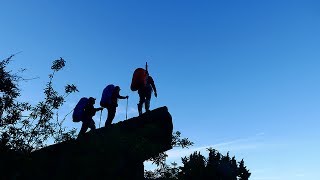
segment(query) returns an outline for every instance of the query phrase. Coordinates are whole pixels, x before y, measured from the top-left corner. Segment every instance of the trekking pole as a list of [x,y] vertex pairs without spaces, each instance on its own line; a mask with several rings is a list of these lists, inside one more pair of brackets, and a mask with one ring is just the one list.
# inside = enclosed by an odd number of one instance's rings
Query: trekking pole
[[127,119],[127,115],[128,103],[128,98],[127,98],[126,111],[126,121]]
[[61,126],[62,124],[65,120],[68,115],[75,110],[73,109],[66,115],[65,116],[61,122],[60,123]]
[[100,128],[101,121],[102,111],[104,109],[102,109],[100,114],[100,118],[99,127]]
[[147,61],[145,67],[146,67],[146,71],[148,71],[148,66]]

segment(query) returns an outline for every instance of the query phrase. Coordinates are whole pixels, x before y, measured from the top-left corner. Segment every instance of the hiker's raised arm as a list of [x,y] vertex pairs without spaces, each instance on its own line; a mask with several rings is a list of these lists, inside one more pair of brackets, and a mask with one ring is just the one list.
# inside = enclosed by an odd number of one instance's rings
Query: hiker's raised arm
[[130,96],[124,96],[118,95],[118,98],[121,99],[126,99]]

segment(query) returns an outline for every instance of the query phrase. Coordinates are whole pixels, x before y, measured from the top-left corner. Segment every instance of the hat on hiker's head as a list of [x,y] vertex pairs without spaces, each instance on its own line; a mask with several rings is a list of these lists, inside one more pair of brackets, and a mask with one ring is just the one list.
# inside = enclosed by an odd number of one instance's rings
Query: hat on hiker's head
[[115,90],[119,90],[120,91],[121,90],[119,86],[115,86]]
[[92,101],[96,100],[96,98],[90,97],[89,96],[89,100]]

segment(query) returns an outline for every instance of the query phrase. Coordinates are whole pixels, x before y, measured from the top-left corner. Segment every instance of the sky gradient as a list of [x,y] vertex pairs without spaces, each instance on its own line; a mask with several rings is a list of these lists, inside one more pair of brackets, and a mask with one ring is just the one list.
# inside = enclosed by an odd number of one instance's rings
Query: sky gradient
[[[63,0],[23,1],[11,0],[0,2],[0,20],[1,24],[0,43],[0,58],[4,59],[14,53],[23,51],[14,58],[10,68],[14,70],[21,68],[29,69],[23,74],[27,78],[40,77],[21,84],[23,98],[34,104],[43,97],[41,93],[48,78],[52,61],[61,57],[67,61],[66,66],[55,78],[55,85],[62,91],[65,83],[73,83],[77,85],[80,92],[69,97],[60,114],[68,114],[82,96],[92,96],[97,98],[96,106],[98,106],[103,88],[109,84],[120,85],[120,95],[129,95],[128,117],[137,116],[138,94],[129,89],[134,68],[143,67],[148,60],[150,73],[153,77],[158,90],[158,98],[152,97],[151,109],[163,106],[167,106],[173,118],[174,130],[193,141],[195,145],[188,150],[174,149],[168,152],[170,161],[179,161],[180,157],[188,155],[196,150],[206,155],[205,149],[212,146],[224,154],[229,151],[239,161],[243,158],[252,175],[251,180],[288,180],[315,179],[319,177],[320,127],[320,87],[319,83],[320,77],[320,2],[313,0],[245,0],[241,1],[203,0],[198,1],[184,0],[146,0],[128,1],[118,0],[108,1]],[[125,119],[126,100],[119,100],[119,106],[113,124]],[[66,126],[80,129],[81,123],[72,123],[71,117],[64,122]],[[103,111],[101,126],[105,121],[107,112]],[[98,127],[100,119],[97,113],[95,121]]]

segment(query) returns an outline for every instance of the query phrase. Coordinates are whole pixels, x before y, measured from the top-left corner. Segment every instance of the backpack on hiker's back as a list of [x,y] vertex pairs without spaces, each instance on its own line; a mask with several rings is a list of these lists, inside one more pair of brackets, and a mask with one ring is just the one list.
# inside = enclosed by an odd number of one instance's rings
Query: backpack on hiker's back
[[111,98],[112,96],[113,90],[114,92],[115,86],[113,84],[109,84],[108,87],[107,85],[103,91],[102,96],[100,102],[100,106],[106,108],[110,106],[112,102]]
[[133,75],[131,85],[130,87],[132,91],[136,91],[141,88],[146,86],[147,82],[147,73],[145,69],[141,68],[137,68],[134,72]]
[[89,99],[85,97],[81,98],[74,109],[72,117],[73,118],[73,122],[79,122],[85,118],[84,115],[84,109],[85,107],[88,103]]

